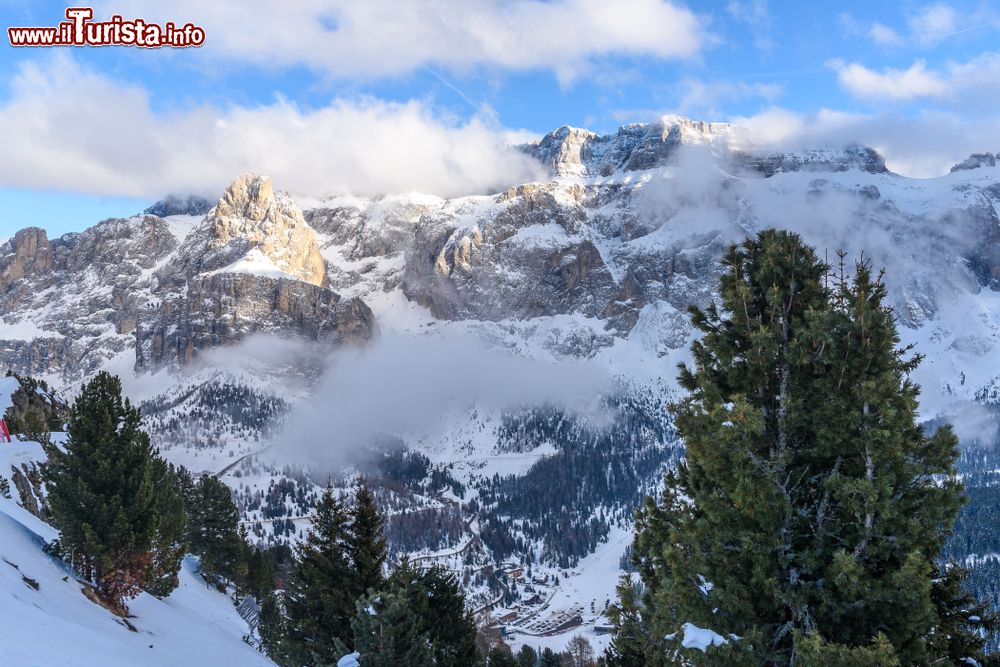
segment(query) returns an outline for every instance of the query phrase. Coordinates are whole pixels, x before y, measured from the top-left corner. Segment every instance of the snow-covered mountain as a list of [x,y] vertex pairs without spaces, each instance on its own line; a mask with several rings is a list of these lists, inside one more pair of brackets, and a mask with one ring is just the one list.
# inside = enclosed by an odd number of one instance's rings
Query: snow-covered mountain
[[[565,126],[520,149],[548,167],[550,179],[454,200],[425,195],[291,197],[274,190],[266,177],[240,176],[211,209],[198,198],[171,198],[132,218],[103,221],[82,233],[51,239],[39,228],[24,229],[0,247],[0,365],[68,388],[102,367],[122,374],[168,459],[220,474],[235,488],[253,532],[262,540],[293,538],[303,527],[315,489],[309,468],[361,471],[386,479],[378,496],[392,513],[393,546],[462,572],[474,600],[536,643],[554,628],[598,624],[612,591],[634,504],[678,452],[663,408],[693,335],[684,309],[711,301],[726,246],[769,226],[795,230],[836,264],[838,248],[883,267],[904,338],[927,357],[918,371],[924,418],[954,418],[965,442],[993,442],[1000,380],[1000,173],[994,160],[975,155],[944,177],[919,181],[891,173],[875,150],[857,146],[782,153],[753,150],[737,127],[668,117],[658,124],[628,126],[607,136]],[[360,455],[372,441],[387,439],[410,454]]]

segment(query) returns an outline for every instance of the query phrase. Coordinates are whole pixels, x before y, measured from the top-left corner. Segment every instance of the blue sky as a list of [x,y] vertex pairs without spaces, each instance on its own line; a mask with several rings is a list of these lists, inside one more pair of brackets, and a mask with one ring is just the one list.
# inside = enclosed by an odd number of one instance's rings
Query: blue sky
[[[758,0],[680,3],[661,0],[522,0],[515,2],[455,0],[302,0],[292,3],[111,0],[93,5],[97,20],[116,14],[158,21],[192,22],[206,28],[206,45],[198,49],[148,50],[126,47],[26,49],[0,48],[0,239],[31,223],[56,233],[80,229],[102,218],[136,212],[166,192],[196,192],[212,197],[241,170],[270,173],[278,186],[299,194],[353,193],[364,195],[415,189],[448,196],[483,191],[532,176],[532,166],[504,148],[568,123],[606,133],[627,122],[647,122],[668,113],[745,125],[760,146],[826,145],[857,141],[878,147],[896,171],[917,177],[934,176],[973,150],[999,150],[1000,7],[990,2],[786,2]],[[5,26],[56,25],[67,5],[23,0],[0,0]]]

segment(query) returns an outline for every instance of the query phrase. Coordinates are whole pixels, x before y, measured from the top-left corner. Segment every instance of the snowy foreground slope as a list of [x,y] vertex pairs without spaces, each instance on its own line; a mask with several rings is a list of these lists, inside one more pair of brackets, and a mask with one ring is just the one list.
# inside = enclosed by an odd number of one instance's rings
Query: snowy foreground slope
[[[218,667],[225,665],[264,666],[274,664],[240,639],[249,630],[228,597],[208,587],[195,571],[189,558],[180,573],[180,586],[164,601],[144,593],[130,603],[129,629],[121,619],[81,594],[82,587],[69,568],[43,552],[43,545],[57,536],[56,531],[20,506],[12,484],[12,499],[0,498],[0,665],[7,667],[117,667],[155,666]],[[0,475],[9,478],[12,467],[45,459],[40,444],[16,441],[12,444],[0,443]]]

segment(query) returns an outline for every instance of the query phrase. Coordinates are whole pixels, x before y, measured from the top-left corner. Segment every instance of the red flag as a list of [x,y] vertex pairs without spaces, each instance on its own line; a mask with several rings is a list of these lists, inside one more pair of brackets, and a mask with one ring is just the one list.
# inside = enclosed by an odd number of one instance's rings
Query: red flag
[[11,441],[11,436],[6,423],[4,419],[0,419],[0,437],[4,438],[9,444]]

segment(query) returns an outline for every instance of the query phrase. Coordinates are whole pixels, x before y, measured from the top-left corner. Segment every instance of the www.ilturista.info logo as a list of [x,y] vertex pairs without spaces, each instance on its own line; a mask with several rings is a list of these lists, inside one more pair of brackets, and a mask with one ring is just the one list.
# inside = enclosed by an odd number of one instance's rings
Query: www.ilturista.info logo
[[8,32],[10,44],[15,47],[82,46],[134,46],[146,48],[170,47],[179,48],[201,46],[205,40],[205,29],[190,23],[178,27],[173,21],[161,25],[140,19],[125,20],[121,15],[113,15],[109,21],[93,22],[93,8],[75,7],[65,9],[66,20],[53,27],[9,27]]

